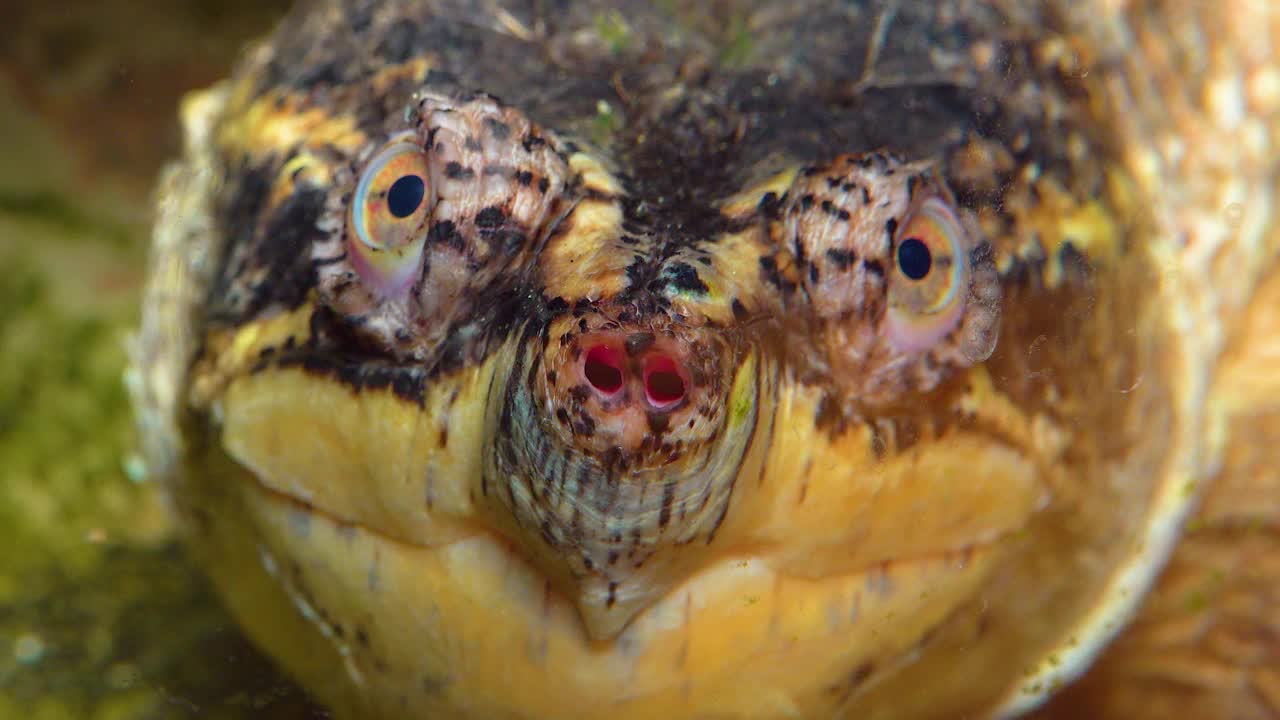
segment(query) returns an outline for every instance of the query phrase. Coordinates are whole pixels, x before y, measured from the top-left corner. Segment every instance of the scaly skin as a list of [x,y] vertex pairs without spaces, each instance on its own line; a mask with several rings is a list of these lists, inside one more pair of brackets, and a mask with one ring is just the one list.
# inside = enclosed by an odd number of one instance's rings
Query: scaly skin
[[[325,702],[350,717],[944,717],[1025,711],[1080,673],[1140,601],[1220,457],[1243,457],[1225,438],[1231,411],[1223,307],[1243,307],[1275,253],[1262,160],[1167,144],[1212,108],[1177,115],[1177,64],[1143,33],[1182,17],[1171,11],[956,2],[929,4],[760,3],[732,8],[729,29],[701,12],[574,4],[557,16],[439,3],[324,4],[295,14],[222,86],[189,102],[187,155],[167,176],[139,362],[147,381],[139,389],[151,462],[170,482],[193,547],[250,635]],[[425,180],[425,202],[392,214],[389,194],[364,217],[358,181],[407,142]],[[899,248],[923,236],[952,284],[911,285]],[[1231,462],[1203,509],[1214,528],[1222,498],[1263,481]],[[1242,187],[1171,165],[1213,157],[1254,169]],[[1125,708],[1108,661],[1082,685],[1103,708]],[[1255,369],[1265,356],[1242,329],[1233,363]],[[1250,202],[1234,236],[1215,207]],[[1169,577],[1202,563],[1195,535]],[[1264,601],[1244,622],[1273,623]],[[408,228],[370,242],[364,228]]]

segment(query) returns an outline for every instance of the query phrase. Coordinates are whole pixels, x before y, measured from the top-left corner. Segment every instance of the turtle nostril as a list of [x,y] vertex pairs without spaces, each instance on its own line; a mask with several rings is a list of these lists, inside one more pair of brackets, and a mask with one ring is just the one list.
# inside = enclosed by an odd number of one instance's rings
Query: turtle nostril
[[619,391],[623,385],[622,362],[621,352],[604,345],[598,345],[588,351],[584,362],[583,373],[589,383],[597,390],[606,395],[611,395]]
[[650,404],[660,409],[664,409],[678,402],[685,396],[685,382],[679,372],[675,362],[667,356],[658,355],[648,359],[645,366],[644,381],[647,398]]

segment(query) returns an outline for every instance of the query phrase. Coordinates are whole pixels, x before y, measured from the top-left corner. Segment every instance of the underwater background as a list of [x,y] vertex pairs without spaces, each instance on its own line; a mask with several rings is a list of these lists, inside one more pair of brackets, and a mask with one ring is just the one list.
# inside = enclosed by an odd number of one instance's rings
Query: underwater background
[[155,180],[164,162],[180,151],[177,105],[183,95],[225,77],[246,42],[267,32],[293,0],[0,0],[0,720],[203,718],[327,718],[248,644],[174,540],[174,530],[160,494],[136,452],[132,415],[124,385],[128,338],[137,324]]
[[106,0],[0,3],[0,659],[0,719],[321,717],[246,644],[176,545],[163,504],[133,450],[132,420],[123,383],[128,335],[137,321],[137,303],[144,272],[153,183],[163,162],[180,149],[176,106],[182,94],[224,77],[245,42],[267,31],[288,4],[282,0]]

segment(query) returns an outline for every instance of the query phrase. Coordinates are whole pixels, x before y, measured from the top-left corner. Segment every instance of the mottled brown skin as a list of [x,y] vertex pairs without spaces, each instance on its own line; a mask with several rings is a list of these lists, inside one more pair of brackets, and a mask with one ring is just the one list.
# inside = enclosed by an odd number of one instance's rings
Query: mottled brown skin
[[[1183,276],[1160,268],[1169,239],[1129,149],[1126,51],[1107,21],[1082,19],[1052,3],[759,3],[701,10],[622,3],[476,7],[468,3],[324,3],[299,9],[218,94],[204,141],[192,143],[159,235],[176,234],[185,285],[161,283],[144,368],[167,351],[186,372],[173,414],[185,440],[151,452],[172,459],[176,506],[189,518],[194,546],[251,634],[325,701],[354,716],[579,714],[633,689],[641,699],[600,711],[616,715],[940,717],[1018,710],[1076,674],[1092,648],[1119,628],[1179,520],[1207,438],[1194,378],[1206,377],[1212,351],[1172,329],[1199,305],[1178,295]],[[387,140],[405,135],[427,150],[434,204],[419,271],[408,290],[385,291],[353,265],[352,189]],[[967,266],[962,320],[919,353],[887,343],[900,226],[931,200],[953,207],[968,239],[953,259]],[[768,625],[815,645],[797,658],[772,628],[741,679],[714,675],[738,636]],[[636,380],[656,352],[682,369],[680,402],[656,411]],[[597,393],[577,372],[594,347],[607,347],[627,378],[616,393]],[[774,572],[769,614],[756,619],[752,592],[733,593],[725,563]],[[472,630],[509,619],[531,634],[518,659]],[[484,588],[490,565],[528,585],[505,600]],[[822,644],[821,613],[831,636],[861,622],[872,633],[847,647]],[[694,607],[694,589],[707,586],[745,607]],[[488,670],[522,665],[549,675],[488,680]],[[669,642],[675,655],[652,667],[636,653]],[[1242,614],[1246,629],[1275,622],[1265,606]],[[464,563],[448,554],[471,543],[487,549]],[[1130,707],[1100,691],[1099,715]],[[1188,298],[1213,291],[1199,278],[1185,282]],[[1046,38],[1076,43],[1072,62]],[[667,640],[663,628],[683,622],[684,641]],[[626,691],[605,684],[636,673]],[[777,670],[779,697],[763,695]]]

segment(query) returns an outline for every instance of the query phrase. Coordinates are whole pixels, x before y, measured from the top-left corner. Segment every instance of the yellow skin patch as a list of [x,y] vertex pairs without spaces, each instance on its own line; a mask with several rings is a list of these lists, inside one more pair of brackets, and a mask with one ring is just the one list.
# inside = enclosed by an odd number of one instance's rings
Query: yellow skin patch
[[[1035,422],[996,392],[981,371],[954,407],[999,432],[1011,445],[959,430],[918,438],[914,449],[896,453],[897,439],[861,424],[833,434],[814,430],[821,392],[783,376],[761,388],[758,422],[727,514],[712,543],[663,582],[669,587],[613,638],[590,640],[572,600],[518,548],[519,536],[499,507],[484,502],[479,484],[487,434],[465,428],[492,427],[491,387],[509,372],[513,349],[435,385],[418,403],[384,390],[357,390],[296,368],[251,370],[264,349],[308,340],[305,309],[241,329],[216,353],[220,392],[200,393],[220,408],[223,448],[245,471],[224,512],[255,518],[265,565],[282,589],[326,645],[336,647],[352,687],[326,699],[358,716],[394,716],[397,688],[426,683],[432,689],[416,708],[481,717],[501,712],[485,689],[494,681],[490,658],[502,657],[503,705],[515,701],[535,715],[569,716],[608,700],[611,715],[650,717],[654,712],[695,715],[713,712],[811,715],[850,704],[886,658],[905,655],[984,581],[1003,553],[998,541],[1023,530],[1049,493],[1037,455]],[[714,246],[722,273],[757,265],[764,245],[748,231]],[[282,631],[275,615],[246,610],[242,622],[266,638]],[[324,676],[323,655],[301,654],[294,672]],[[732,396],[726,399],[738,424],[750,406]],[[409,636],[431,637],[430,649],[399,640]],[[711,298],[720,297],[710,274]]]
[[565,220],[560,239],[553,238],[544,252],[542,266],[547,278],[556,278],[564,300],[596,299],[617,294],[626,288],[626,268],[632,260],[630,253],[616,238],[616,230],[621,221],[621,209],[611,200],[588,199],[581,202],[573,216]]
[[[345,646],[357,632],[369,646],[351,649],[349,673],[370,697],[394,697],[392,690],[417,680],[374,669],[376,661],[439,678],[439,696],[419,706],[423,709],[465,708],[479,718],[499,711],[484,688],[494,681],[490,658],[500,657],[504,697],[537,716],[573,716],[582,708],[606,704],[623,717],[651,717],[653,712],[752,714],[765,707],[806,716],[847,698],[841,668],[860,667],[908,649],[990,572],[993,540],[1023,526],[1044,492],[1022,454],[961,436],[940,440],[924,460],[907,455],[878,463],[864,431],[825,440],[794,430],[813,413],[814,396],[799,386],[780,393],[768,451],[739,481],[755,486],[740,495],[701,568],[652,605],[617,637],[601,645],[585,637],[575,608],[546,586],[539,573],[486,527],[492,522],[474,500],[478,433],[452,435],[440,446],[440,426],[466,427],[482,423],[483,393],[495,368],[490,363],[456,380],[463,392],[447,407],[434,395],[421,408],[385,392],[362,392],[316,383],[300,371],[248,377],[232,383],[225,396],[224,447],[252,473],[241,477],[246,504],[235,511],[256,517],[274,567],[294,561],[297,577],[281,569],[290,596],[344,623]],[[910,517],[919,535],[885,532],[903,516]],[[429,649],[397,640],[425,633],[435,639]],[[395,707],[360,707],[360,712],[392,717]],[[422,477],[432,478],[429,497],[423,497]],[[920,497],[944,498],[945,502],[919,505]]]
[[[367,139],[350,118],[334,117],[320,108],[306,107],[304,98],[288,93],[274,94],[255,99],[241,113],[228,116],[235,119],[220,126],[218,130],[218,142],[227,148],[237,148],[245,152],[256,155],[269,153],[279,148],[299,146],[318,147],[328,144],[340,147],[358,147]],[[232,107],[238,104],[236,98],[232,100]]]

